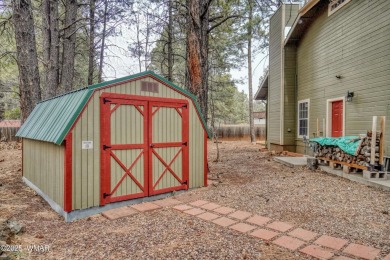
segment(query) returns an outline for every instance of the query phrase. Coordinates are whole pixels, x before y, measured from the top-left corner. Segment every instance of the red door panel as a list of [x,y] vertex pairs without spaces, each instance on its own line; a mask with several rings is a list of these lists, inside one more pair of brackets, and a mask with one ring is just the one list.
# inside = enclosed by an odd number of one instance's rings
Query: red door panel
[[149,102],[149,140],[150,144],[149,151],[149,194],[153,195],[177,190],[188,189],[188,173],[189,169],[188,164],[188,103],[183,103]]
[[101,206],[107,203],[148,196],[148,176],[146,171],[148,163],[147,130],[147,121],[146,119],[148,106],[146,101],[141,101],[110,98],[111,99],[101,98],[101,152],[102,170],[101,179]]
[[332,125],[331,136],[334,137],[339,137],[343,136],[343,101],[334,101],[336,102],[332,102]]

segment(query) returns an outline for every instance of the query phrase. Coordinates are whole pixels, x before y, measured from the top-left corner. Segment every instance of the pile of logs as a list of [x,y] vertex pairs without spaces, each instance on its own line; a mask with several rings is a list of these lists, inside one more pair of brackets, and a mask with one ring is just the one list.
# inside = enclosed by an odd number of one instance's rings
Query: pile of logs
[[[355,155],[351,155],[344,152],[343,150],[336,146],[322,146],[317,144],[314,151],[314,156],[317,158],[324,158],[335,161],[345,162],[351,164],[366,166],[370,166],[371,156],[371,147],[372,133],[370,130],[364,138],[363,136],[361,143],[356,152]],[[377,133],[376,139],[375,152],[375,163],[377,166],[379,162],[380,152],[379,154],[380,148],[380,143],[381,133]]]

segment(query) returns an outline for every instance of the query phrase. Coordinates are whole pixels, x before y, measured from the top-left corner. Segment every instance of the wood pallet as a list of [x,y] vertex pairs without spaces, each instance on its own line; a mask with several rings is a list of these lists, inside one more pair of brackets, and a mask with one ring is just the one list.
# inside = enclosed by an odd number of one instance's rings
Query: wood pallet
[[326,162],[327,165],[328,163],[330,167],[335,168],[339,165],[343,170],[346,173],[356,172],[358,169],[361,170],[368,170],[368,167],[366,166],[344,162],[332,160],[324,157],[320,157],[316,158],[321,162],[322,161]]

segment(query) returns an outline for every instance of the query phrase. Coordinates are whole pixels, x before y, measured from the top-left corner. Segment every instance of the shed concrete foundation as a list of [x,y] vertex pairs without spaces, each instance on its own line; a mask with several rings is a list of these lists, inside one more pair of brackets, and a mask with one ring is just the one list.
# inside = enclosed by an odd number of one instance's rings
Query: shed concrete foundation
[[47,195],[44,193],[36,186],[30,181],[27,178],[23,177],[23,180],[26,184],[28,186],[38,193],[44,200],[46,200],[53,210],[62,216],[63,216],[66,222],[69,222],[84,218],[101,213],[108,210],[121,207],[147,202],[153,201],[166,198],[175,195],[185,192],[187,190],[183,190],[161,194],[153,196],[129,200],[118,202],[108,204],[104,206],[94,207],[69,212],[65,212],[62,208]]

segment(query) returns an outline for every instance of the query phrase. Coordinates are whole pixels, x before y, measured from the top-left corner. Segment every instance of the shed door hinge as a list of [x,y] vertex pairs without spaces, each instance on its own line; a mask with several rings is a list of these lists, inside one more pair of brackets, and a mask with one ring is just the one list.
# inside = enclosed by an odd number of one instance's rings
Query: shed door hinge
[[186,181],[182,182],[183,185],[187,185],[188,183],[187,179]]
[[111,146],[103,145],[103,150],[105,150],[109,148],[113,148]]
[[183,108],[187,108],[187,104],[186,104],[181,107]]
[[103,103],[106,104],[107,102],[111,102],[111,100],[106,99],[108,98],[103,98]]
[[187,142],[183,142],[182,145],[187,146]]

